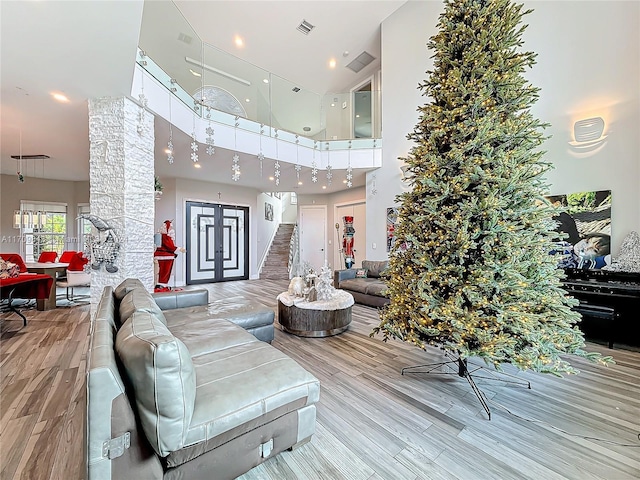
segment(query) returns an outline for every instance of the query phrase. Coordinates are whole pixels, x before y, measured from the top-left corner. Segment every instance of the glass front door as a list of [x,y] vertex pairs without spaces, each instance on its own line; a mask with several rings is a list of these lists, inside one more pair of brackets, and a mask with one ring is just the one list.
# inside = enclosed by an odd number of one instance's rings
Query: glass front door
[[249,279],[249,254],[248,207],[243,207],[197,202],[187,202],[186,211],[188,255],[186,273],[186,284],[192,284]]

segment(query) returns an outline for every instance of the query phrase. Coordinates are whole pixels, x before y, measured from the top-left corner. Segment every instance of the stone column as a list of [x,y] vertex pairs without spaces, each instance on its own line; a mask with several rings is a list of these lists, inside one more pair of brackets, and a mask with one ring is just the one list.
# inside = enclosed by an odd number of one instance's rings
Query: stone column
[[130,277],[139,278],[150,291],[153,287],[154,221],[154,120],[152,114],[127,98],[101,98],[89,100],[90,174],[90,201],[91,215],[105,222],[110,229],[106,229],[96,218],[94,224],[99,223],[101,228],[93,229],[99,243],[93,247],[93,264],[100,260],[100,253],[112,247],[112,240],[108,238],[110,232],[114,241],[119,243],[119,249],[113,267],[105,262],[99,268],[91,270],[91,312],[93,317],[104,287],[108,285],[116,286],[123,280]]

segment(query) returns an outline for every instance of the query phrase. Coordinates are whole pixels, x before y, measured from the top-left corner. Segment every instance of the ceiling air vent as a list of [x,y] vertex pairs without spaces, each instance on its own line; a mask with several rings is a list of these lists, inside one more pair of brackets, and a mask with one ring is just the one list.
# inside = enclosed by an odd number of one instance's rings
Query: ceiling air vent
[[12,160],[13,159],[20,160],[20,159],[25,160],[41,160],[48,159],[51,157],[50,156],[43,154],[37,154],[35,155],[21,155],[23,156],[17,155],[11,155]]
[[315,26],[303,19],[302,21],[297,28],[297,30],[306,35],[308,35]]
[[192,43],[193,39],[193,37],[183,33],[179,33],[178,38],[178,40],[188,45],[189,45]]
[[300,88],[296,86],[297,87],[293,87],[292,90],[292,91],[296,93],[300,91]]
[[356,57],[353,61],[349,63],[346,67],[352,70],[353,72],[358,73],[375,59],[372,55],[365,51]]

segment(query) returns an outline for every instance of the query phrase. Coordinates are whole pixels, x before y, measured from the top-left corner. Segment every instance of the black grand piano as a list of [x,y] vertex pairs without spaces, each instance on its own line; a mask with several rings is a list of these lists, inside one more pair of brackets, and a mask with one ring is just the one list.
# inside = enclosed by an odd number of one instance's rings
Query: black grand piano
[[565,269],[566,277],[562,282],[566,291],[581,303],[574,309],[582,314],[583,319],[580,326],[586,337],[592,339],[604,339],[608,342],[609,348],[613,348],[614,342],[634,346],[640,346],[640,273],[621,272],[593,269]]

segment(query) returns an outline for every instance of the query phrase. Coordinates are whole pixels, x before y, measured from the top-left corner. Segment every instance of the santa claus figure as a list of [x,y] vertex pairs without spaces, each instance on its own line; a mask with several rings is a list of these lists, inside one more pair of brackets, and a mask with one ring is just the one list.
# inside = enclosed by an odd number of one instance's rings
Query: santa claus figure
[[161,241],[159,246],[157,246],[154,254],[156,266],[155,290],[170,290],[170,287],[166,286],[169,282],[175,258],[177,257],[177,252],[185,252],[184,248],[175,245],[175,231],[173,228],[171,220],[166,220],[163,226],[160,230]]

